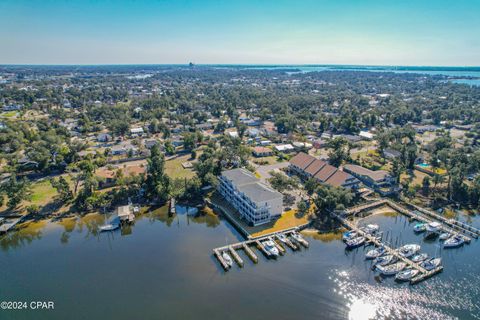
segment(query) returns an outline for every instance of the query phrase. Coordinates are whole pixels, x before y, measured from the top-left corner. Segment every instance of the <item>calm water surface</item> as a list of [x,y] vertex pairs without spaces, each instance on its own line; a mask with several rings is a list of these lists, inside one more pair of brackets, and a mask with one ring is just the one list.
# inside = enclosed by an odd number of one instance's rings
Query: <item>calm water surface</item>
[[109,234],[96,232],[104,218],[92,215],[82,219],[48,223],[35,223],[20,231],[8,235],[0,240],[0,300],[50,300],[56,302],[54,311],[0,311],[0,319],[285,319],[363,319],[374,318],[447,319],[451,318],[480,319],[480,245],[476,242],[462,248],[448,251],[440,248],[437,241],[425,243],[421,236],[413,234],[412,225],[402,216],[377,215],[367,218],[365,223],[373,221],[379,224],[392,243],[421,242],[423,251],[443,257],[445,269],[443,273],[417,286],[398,285],[390,278],[383,278],[370,270],[370,262],[364,260],[364,248],[345,252],[343,243],[338,240],[321,241],[310,238],[311,248],[296,253],[290,252],[276,261],[269,261],[260,256],[260,262],[256,266],[243,256],[246,264],[243,269],[235,267],[225,274],[211,255],[212,248],[239,240],[240,236],[228,223],[213,216],[193,217],[183,214],[168,219],[165,207],[138,218],[131,228]]

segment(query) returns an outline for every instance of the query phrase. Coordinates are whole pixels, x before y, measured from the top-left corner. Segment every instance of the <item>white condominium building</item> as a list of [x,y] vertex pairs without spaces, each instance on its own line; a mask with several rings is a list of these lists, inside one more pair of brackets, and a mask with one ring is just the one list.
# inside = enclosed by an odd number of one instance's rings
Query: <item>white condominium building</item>
[[241,168],[224,171],[220,177],[220,182],[218,189],[224,198],[233,206],[250,225],[256,226],[268,222],[282,214],[283,208],[283,195],[264,184],[251,173],[244,169]]

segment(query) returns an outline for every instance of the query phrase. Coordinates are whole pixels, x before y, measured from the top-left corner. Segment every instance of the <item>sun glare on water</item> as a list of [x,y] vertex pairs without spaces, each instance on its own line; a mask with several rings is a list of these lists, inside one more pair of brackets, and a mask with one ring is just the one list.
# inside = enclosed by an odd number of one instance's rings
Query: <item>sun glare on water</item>
[[377,306],[361,299],[356,299],[351,303],[349,313],[349,320],[365,320],[372,319],[376,316]]

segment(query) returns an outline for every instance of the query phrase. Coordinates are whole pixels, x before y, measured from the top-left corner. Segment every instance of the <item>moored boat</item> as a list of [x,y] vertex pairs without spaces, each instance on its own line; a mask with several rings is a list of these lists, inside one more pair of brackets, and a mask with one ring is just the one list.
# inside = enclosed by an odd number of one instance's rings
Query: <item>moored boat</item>
[[379,247],[368,251],[365,255],[365,258],[368,259],[374,259],[380,256],[386,252],[384,251],[386,251],[384,247]]
[[120,227],[119,224],[113,223],[107,223],[109,224],[105,224],[99,227],[100,232],[114,231]]
[[369,234],[373,234],[376,233],[379,229],[379,225],[375,224],[369,224],[363,228],[364,231]]
[[395,275],[395,280],[400,281],[408,281],[415,277],[415,276],[419,274],[419,270],[408,268],[410,269],[406,269],[399,272]]
[[465,242],[464,238],[458,235],[454,236],[453,236],[444,241],[444,248],[457,248],[463,245]]
[[409,244],[405,245],[400,248],[399,249],[399,254],[402,256],[407,258],[410,257],[415,254],[421,249],[420,245],[416,244]]
[[411,261],[418,263],[423,261],[427,259],[428,258],[428,254],[424,253],[419,253],[421,254],[417,254],[411,257]]
[[436,232],[440,231],[442,225],[441,224],[441,223],[434,221],[435,222],[431,222],[426,225],[426,231],[431,232]]
[[426,231],[426,227],[425,223],[417,223],[413,228],[414,232],[419,233]]
[[451,237],[451,234],[447,232],[443,232],[445,233],[441,233],[439,237],[439,240],[444,241]]
[[233,263],[233,259],[230,256],[225,250],[222,254],[222,257],[227,265],[229,266],[227,267],[232,267]]
[[385,255],[383,256],[377,257],[374,261],[374,266],[384,266],[397,261],[397,257],[396,257],[392,255]]
[[263,244],[266,251],[270,253],[269,254],[275,257],[277,257],[279,254],[278,248],[275,245],[272,240],[266,240],[268,241],[264,241]]
[[361,237],[352,238],[354,239],[347,240],[346,244],[347,248],[351,249],[354,248],[361,246],[365,243],[365,238],[360,236]]
[[383,275],[387,276],[394,275],[399,272],[403,270],[406,266],[407,264],[403,262],[399,262],[385,266],[377,266],[377,268],[380,272]]
[[346,242],[347,241],[352,239],[358,236],[358,233],[357,232],[352,230],[353,231],[350,231],[343,233],[342,238],[342,240]]
[[441,258],[432,258],[425,261],[420,264],[422,267],[428,271],[430,271],[440,266],[441,264]]

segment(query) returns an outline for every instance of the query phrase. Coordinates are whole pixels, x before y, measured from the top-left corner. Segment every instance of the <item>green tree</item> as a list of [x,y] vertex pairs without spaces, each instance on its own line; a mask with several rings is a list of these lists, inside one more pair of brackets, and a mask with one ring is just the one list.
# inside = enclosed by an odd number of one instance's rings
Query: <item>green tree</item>
[[7,204],[8,209],[11,210],[15,209],[22,201],[31,199],[31,183],[25,178],[18,180],[16,174],[13,173],[7,181],[2,188],[8,199]]
[[170,195],[171,188],[170,187],[170,179],[165,172],[165,162],[164,155],[160,151],[160,150],[156,144],[151,150],[151,154],[147,160],[148,161],[146,178],[144,187],[145,193],[146,198],[152,201],[157,201],[163,203],[167,201]]

